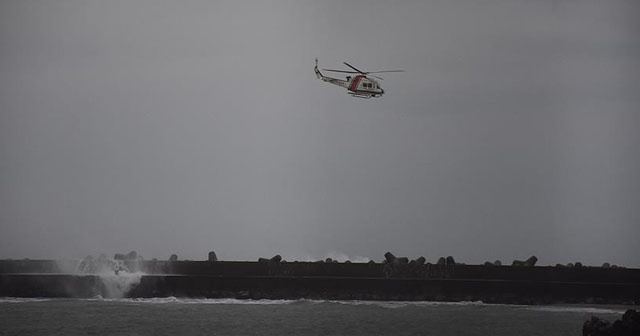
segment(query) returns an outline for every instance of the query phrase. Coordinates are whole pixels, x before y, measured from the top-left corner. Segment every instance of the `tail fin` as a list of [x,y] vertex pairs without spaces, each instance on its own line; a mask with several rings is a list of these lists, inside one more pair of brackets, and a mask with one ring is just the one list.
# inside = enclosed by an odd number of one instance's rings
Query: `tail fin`
[[318,68],[318,60],[316,57],[315,61],[315,65],[314,70],[316,75],[318,79],[323,79],[323,75],[321,73]]

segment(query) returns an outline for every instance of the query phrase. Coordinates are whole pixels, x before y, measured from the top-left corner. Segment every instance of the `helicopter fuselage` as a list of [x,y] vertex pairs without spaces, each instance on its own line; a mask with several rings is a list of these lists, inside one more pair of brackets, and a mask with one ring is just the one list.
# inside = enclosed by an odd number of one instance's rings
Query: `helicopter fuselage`
[[348,90],[352,95],[361,95],[365,96],[378,97],[382,95],[384,91],[380,86],[378,82],[364,75],[357,75],[352,78],[348,78],[349,83]]

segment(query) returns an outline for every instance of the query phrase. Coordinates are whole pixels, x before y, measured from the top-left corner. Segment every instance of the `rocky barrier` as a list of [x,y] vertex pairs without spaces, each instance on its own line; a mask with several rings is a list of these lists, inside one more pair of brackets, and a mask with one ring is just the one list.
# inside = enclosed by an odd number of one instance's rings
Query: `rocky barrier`
[[615,321],[612,323],[606,320],[593,316],[583,324],[583,336],[635,336],[640,335],[640,312],[631,309],[626,311],[620,319]]

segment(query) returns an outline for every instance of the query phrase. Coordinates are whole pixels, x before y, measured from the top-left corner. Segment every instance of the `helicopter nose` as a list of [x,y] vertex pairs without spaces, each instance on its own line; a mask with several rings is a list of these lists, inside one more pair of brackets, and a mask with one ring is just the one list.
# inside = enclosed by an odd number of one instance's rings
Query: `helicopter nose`
[[384,94],[385,90],[384,92],[384,89],[380,88],[381,92],[381,94]]

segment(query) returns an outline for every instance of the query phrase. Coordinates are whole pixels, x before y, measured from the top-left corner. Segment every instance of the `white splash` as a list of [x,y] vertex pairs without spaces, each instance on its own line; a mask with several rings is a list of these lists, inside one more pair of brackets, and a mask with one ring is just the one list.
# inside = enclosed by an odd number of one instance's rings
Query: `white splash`
[[107,298],[122,298],[132,289],[139,284],[143,274],[139,272],[135,273],[120,272],[118,275],[104,275],[98,274],[99,278],[104,286],[105,293]]
[[[102,255],[97,258],[89,256],[81,260],[75,265],[75,269],[68,273],[79,275],[93,275],[99,278],[102,285],[100,297],[111,298],[123,298],[132,289],[139,284],[144,273],[138,271],[132,272],[123,260],[109,259]],[[66,269],[68,272],[68,265]]]
[[370,261],[370,259],[366,257],[356,256],[351,256],[351,257],[346,254],[339,252],[328,252],[324,259],[329,258],[339,261],[340,262],[344,262],[348,260],[352,262],[359,263],[366,263]]

